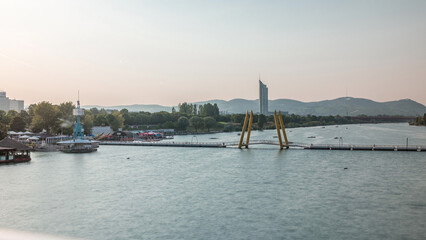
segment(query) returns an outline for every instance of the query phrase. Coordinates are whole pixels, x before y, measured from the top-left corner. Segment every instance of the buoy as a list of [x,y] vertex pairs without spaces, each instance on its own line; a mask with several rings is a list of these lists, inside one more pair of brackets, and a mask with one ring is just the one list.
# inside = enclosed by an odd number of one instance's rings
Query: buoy
[[127,159],[130,159],[130,157],[127,157]]

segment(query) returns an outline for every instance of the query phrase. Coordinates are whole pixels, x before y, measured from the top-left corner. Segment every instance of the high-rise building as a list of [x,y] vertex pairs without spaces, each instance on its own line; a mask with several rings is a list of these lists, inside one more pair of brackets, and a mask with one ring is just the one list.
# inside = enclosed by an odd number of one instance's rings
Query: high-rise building
[[10,98],[6,97],[6,92],[0,92],[0,110],[7,112],[10,110],[14,110],[18,112],[24,110],[24,101],[22,100],[8,99]]
[[268,89],[266,85],[262,83],[262,82],[259,78],[259,111],[261,114],[268,115]]

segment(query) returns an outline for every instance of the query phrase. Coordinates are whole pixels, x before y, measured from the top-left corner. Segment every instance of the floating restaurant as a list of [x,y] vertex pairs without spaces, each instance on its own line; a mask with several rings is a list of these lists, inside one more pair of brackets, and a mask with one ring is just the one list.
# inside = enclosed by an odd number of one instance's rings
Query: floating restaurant
[[19,142],[9,138],[4,138],[4,139],[0,141],[0,164],[14,163],[18,163],[31,161],[30,152],[31,148],[30,148]]
[[60,146],[59,150],[65,153],[87,153],[96,151],[99,146],[99,142],[86,139],[84,139],[84,133],[80,119],[80,116],[84,116],[84,109],[80,109],[80,102],[78,99],[77,104],[77,108],[73,109],[73,115],[77,117],[77,120],[74,126],[73,138],[71,140],[56,142]]

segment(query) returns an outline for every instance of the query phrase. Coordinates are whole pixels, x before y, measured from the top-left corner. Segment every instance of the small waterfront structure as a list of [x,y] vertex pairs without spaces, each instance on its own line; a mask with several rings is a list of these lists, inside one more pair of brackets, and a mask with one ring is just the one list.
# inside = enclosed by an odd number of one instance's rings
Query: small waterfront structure
[[133,133],[129,131],[117,131],[115,132],[107,138],[104,140],[111,140],[128,141],[133,141]]
[[61,141],[63,141],[70,140],[71,138],[71,137],[63,135],[58,135],[60,136],[50,136],[45,138],[46,145],[47,144],[55,144]]
[[145,140],[149,140],[156,139],[154,140],[173,139],[174,137],[174,129],[156,129],[154,130],[137,130],[131,131],[135,140],[139,140],[140,139]]
[[0,141],[0,164],[13,163],[18,163],[31,161],[30,152],[31,148],[30,148],[19,142],[9,138],[4,138],[4,139]]
[[59,150],[66,153],[85,153],[97,151],[97,149],[99,146],[99,142],[86,139],[84,139],[84,135],[82,126],[81,125],[80,116],[84,116],[84,109],[80,109],[80,102],[78,99],[77,104],[77,108],[73,110],[73,115],[77,117],[77,120],[74,126],[73,138],[71,140],[58,142],[56,143],[60,146]]

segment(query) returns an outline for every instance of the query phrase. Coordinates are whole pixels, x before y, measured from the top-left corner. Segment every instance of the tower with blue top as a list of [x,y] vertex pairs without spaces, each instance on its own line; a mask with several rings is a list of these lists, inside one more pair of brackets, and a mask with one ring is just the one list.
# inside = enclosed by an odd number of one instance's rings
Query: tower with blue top
[[83,139],[84,135],[82,126],[81,125],[80,116],[84,116],[84,109],[80,109],[79,93],[78,95],[77,108],[73,109],[73,115],[77,117],[77,120],[74,126],[73,139],[75,140],[79,139]]

